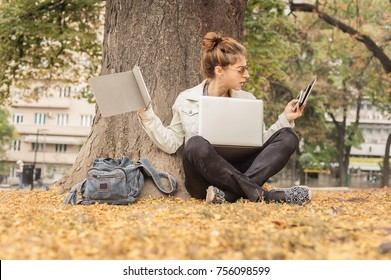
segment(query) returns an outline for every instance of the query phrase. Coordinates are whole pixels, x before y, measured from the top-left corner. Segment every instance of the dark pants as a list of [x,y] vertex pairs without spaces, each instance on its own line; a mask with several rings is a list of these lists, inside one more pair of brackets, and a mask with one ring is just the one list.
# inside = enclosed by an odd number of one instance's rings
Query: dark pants
[[229,162],[217,153],[211,144],[201,136],[195,136],[189,139],[186,143],[183,152],[183,164],[185,175],[185,186],[187,190],[192,197],[203,199],[206,197],[206,190],[208,186],[212,185],[224,191],[226,201],[233,202],[241,198],[245,198],[251,201],[258,201],[264,198],[265,192],[262,187],[267,180],[281,170],[286,164],[298,145],[299,139],[295,132],[290,128],[282,128],[272,135],[262,147],[249,157],[238,162]]

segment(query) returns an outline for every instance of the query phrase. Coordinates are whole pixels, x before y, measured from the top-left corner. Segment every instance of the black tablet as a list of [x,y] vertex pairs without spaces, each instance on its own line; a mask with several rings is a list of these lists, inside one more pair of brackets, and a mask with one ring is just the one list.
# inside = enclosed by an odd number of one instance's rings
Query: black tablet
[[304,90],[300,92],[299,96],[297,97],[298,101],[295,105],[294,104],[293,110],[296,110],[297,106],[302,107],[303,105],[307,100],[317,79],[315,78]]

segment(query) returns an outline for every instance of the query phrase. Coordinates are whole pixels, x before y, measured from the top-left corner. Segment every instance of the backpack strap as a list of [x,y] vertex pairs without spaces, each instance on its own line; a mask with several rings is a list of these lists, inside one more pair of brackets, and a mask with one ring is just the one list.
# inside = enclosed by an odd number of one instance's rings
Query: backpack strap
[[[151,177],[152,177],[153,181],[160,191],[166,194],[172,194],[177,191],[178,185],[178,184],[175,178],[171,175],[165,172],[160,171],[156,171],[148,159],[144,158],[146,159],[141,159],[137,162],[143,169],[146,174],[147,175]],[[166,189],[168,188],[162,184],[161,179],[162,178],[166,178],[169,182],[170,191]]]
[[86,179],[84,179],[84,180],[78,183],[72,187],[63,204],[65,205],[68,204],[72,204],[72,202],[75,206],[77,203],[77,197],[78,193],[86,181]]

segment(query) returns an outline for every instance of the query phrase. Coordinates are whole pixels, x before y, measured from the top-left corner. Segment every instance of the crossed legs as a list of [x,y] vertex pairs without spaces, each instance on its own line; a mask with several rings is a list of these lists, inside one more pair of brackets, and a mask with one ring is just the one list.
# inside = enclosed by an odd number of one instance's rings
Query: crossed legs
[[185,186],[192,197],[203,199],[206,197],[206,190],[210,184],[215,186],[225,193],[225,199],[230,202],[233,202],[240,198],[245,198],[254,201],[274,199],[272,194],[262,189],[262,185],[271,177],[280,171],[287,163],[290,157],[298,144],[299,139],[295,132],[290,128],[282,128],[272,135],[264,145],[253,155],[246,159],[239,162],[231,163],[218,154],[210,143],[200,136],[195,136],[189,139],[186,143],[183,152],[183,164],[185,175]]

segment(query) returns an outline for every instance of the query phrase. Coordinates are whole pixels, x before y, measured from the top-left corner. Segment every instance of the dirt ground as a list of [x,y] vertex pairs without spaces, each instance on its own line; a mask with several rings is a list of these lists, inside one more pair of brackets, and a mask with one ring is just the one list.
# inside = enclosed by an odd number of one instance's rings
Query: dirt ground
[[65,196],[56,188],[52,188],[48,191],[6,190],[0,191],[0,259],[4,260],[27,259],[63,260],[84,259],[96,260],[121,259],[164,260],[243,259],[336,260],[391,259],[391,188],[348,191],[314,191],[313,201],[305,206],[295,206],[284,204],[251,203],[245,200],[230,204],[208,205],[203,201],[191,199],[185,200],[175,198],[151,199],[140,200],[134,204],[126,206],[95,205],[87,206],[62,206]]

